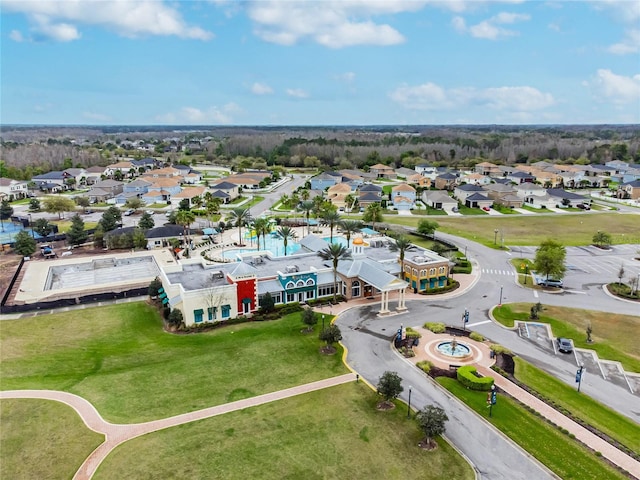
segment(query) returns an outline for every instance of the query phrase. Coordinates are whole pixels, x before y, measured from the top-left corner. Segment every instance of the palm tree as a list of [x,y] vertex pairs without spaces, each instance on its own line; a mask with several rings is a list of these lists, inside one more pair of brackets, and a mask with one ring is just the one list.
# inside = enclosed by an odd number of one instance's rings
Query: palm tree
[[324,225],[328,225],[330,228],[330,243],[333,243],[333,231],[335,227],[340,221],[340,216],[337,212],[331,211],[326,211],[322,216],[322,220]]
[[382,208],[380,203],[376,202],[369,205],[366,209],[363,216],[363,221],[367,222],[371,222],[372,226],[371,228],[375,231],[375,223],[383,221]]
[[242,245],[242,233],[241,235],[242,226],[247,224],[251,220],[250,208],[237,207],[232,210],[230,214],[230,218],[233,224],[238,227],[239,231],[239,244]]
[[253,230],[256,232],[258,252],[260,248],[260,237],[264,234],[266,229],[264,225],[268,225],[269,221],[268,219],[263,217],[258,218],[253,220],[252,225]]
[[297,208],[301,211],[305,213],[305,217],[307,222],[308,229],[308,233],[310,233],[310,227],[309,220],[310,212],[313,210],[314,206],[313,202],[309,200],[308,200],[300,202]]
[[399,252],[399,257],[401,269],[400,270],[400,278],[404,280],[404,263],[405,253],[410,250],[414,248],[413,244],[410,242],[408,238],[403,235],[398,235],[395,239],[395,241],[389,245],[389,249],[395,252]]
[[277,233],[281,237],[283,241],[284,251],[285,256],[287,256],[287,248],[289,240],[294,240],[296,237],[295,231],[291,227],[287,226],[283,226],[278,229]]
[[343,220],[338,223],[340,227],[343,231],[347,239],[347,247],[351,246],[350,245],[350,239],[352,234],[360,231],[362,227],[362,222],[358,220]]
[[318,255],[324,260],[331,260],[332,262],[334,279],[334,289],[333,302],[336,303],[337,299],[337,270],[340,259],[341,260],[351,259],[351,253],[348,248],[341,244],[337,243],[331,243],[329,246],[318,252]]
[[219,198],[217,198],[211,197],[211,200],[207,201],[205,205],[206,210],[209,218],[209,226],[211,226],[211,219],[215,214],[219,213],[219,209],[221,201]]
[[192,211],[188,210],[179,210],[176,214],[175,222],[179,225],[183,226],[185,241],[186,239],[188,244],[188,226],[195,221],[195,215]]

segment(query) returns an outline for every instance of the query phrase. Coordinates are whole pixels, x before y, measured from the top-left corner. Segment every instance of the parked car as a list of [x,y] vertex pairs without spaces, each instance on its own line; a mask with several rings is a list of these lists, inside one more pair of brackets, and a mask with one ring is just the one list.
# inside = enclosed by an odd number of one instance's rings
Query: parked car
[[153,215],[156,213],[152,210],[146,210],[145,214],[146,212],[149,215]]
[[90,214],[94,213],[94,210],[90,209],[86,209],[84,213],[86,214]]
[[577,204],[577,208],[585,210],[590,210],[590,206],[586,204],[580,203],[581,204]]
[[133,209],[129,209],[124,212],[125,217],[126,216],[129,216],[133,214],[134,212],[134,210]]
[[486,212],[490,211],[490,207],[485,207],[487,206],[481,208],[483,209],[481,210],[488,211]]
[[565,353],[571,353],[573,350],[573,345],[571,340],[566,338],[560,337],[556,339],[558,351]]
[[539,286],[548,287],[562,288],[563,284],[563,280],[554,279],[548,278],[550,279],[542,279],[537,282]]

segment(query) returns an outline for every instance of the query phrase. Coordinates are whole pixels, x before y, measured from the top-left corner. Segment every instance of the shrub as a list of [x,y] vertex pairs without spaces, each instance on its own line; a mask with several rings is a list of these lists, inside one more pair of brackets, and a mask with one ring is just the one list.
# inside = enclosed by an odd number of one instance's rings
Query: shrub
[[293,313],[299,312],[303,310],[303,307],[297,302],[292,302],[294,303],[290,303],[280,306],[276,307],[276,309],[279,313],[279,314],[283,316],[288,314]]
[[444,323],[426,322],[423,327],[437,334],[445,332],[446,328]]
[[507,348],[501,345],[497,344],[493,344],[490,348],[495,354],[504,354],[513,355],[513,353]]
[[463,366],[457,369],[457,380],[464,386],[472,390],[489,391],[494,383],[494,379],[491,377],[480,377],[476,376],[476,367],[469,365]]
[[416,366],[426,373],[429,374],[433,365],[433,363],[429,361],[421,361],[416,363]]
[[406,330],[406,338],[410,338],[413,339],[417,338],[421,338],[422,336],[421,334],[410,327],[407,327]]
[[471,332],[469,336],[470,339],[475,341],[482,342],[484,341],[484,337],[480,334],[476,332]]
[[415,353],[412,348],[404,346],[402,346],[399,351],[404,357],[409,358],[414,357],[415,355]]

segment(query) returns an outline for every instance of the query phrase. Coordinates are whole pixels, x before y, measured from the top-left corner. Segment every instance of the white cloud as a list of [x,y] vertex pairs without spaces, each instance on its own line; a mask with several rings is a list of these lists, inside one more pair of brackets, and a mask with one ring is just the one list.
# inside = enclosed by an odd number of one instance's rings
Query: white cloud
[[530,86],[504,87],[499,87],[480,89],[473,87],[466,87],[447,89],[431,82],[415,86],[404,85],[399,87],[390,94],[390,98],[407,109],[418,110],[451,110],[465,108],[481,107],[514,114],[542,110],[556,104],[555,100],[551,94],[542,92]]
[[286,91],[287,95],[291,96],[291,97],[303,99],[304,98],[308,98],[309,94],[305,91],[301,89],[286,89]]
[[103,0],[99,1],[77,0],[54,1],[48,0],[3,0],[2,7],[5,12],[24,13],[30,21],[33,38],[48,38],[59,41],[68,41],[80,38],[77,25],[96,25],[114,31],[123,36],[134,37],[151,35],[170,36],[193,39],[206,40],[212,38],[213,34],[198,27],[187,25],[176,8],[155,0]]
[[464,18],[457,16],[452,19],[452,25],[455,30],[460,33],[470,33],[473,37],[493,40],[504,37],[518,35],[517,31],[511,30],[501,27],[501,25],[510,24],[523,21],[528,21],[531,16],[524,14],[519,14],[507,12],[502,12],[494,16],[475,25],[467,26]]
[[352,83],[355,81],[356,75],[354,72],[344,72],[346,73],[339,74],[334,76],[334,79],[345,83]]
[[640,30],[636,29],[631,29],[626,31],[626,35],[621,42],[611,45],[608,49],[609,52],[618,55],[622,55],[636,53],[640,50]]
[[371,20],[371,16],[420,10],[425,3],[417,1],[390,1],[355,0],[343,1],[329,0],[321,2],[284,2],[273,0],[265,0],[249,3],[247,13],[255,24],[254,33],[265,41],[285,45],[292,45],[303,40],[309,40],[331,48],[339,48],[356,45],[393,45],[402,43],[406,40],[397,30],[387,24],[378,24]]
[[14,41],[17,42],[23,42],[24,40],[23,36],[21,32],[17,30],[12,30],[9,35],[9,38]]
[[629,76],[618,75],[607,69],[599,69],[594,77],[583,84],[589,87],[594,95],[603,101],[608,101],[620,105],[631,105],[635,104],[636,110],[640,101],[640,74]]
[[198,108],[189,106],[181,108],[178,112],[171,112],[156,116],[154,120],[167,124],[193,124],[197,125],[220,124],[228,125],[234,122],[233,116],[241,112],[240,107],[234,103],[229,103],[221,107],[214,106],[203,110]]
[[272,94],[273,90],[269,85],[257,82],[255,82],[251,87],[251,92],[256,95],[265,95]]
[[614,18],[623,23],[635,24],[640,18],[640,4],[635,0],[591,0],[591,3],[594,7],[597,10],[610,12]]

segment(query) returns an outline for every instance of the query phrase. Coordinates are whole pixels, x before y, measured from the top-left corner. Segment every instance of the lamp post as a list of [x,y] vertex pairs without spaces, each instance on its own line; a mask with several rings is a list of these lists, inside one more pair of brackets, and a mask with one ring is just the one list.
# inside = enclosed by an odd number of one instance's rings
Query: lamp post
[[499,230],[496,228],[494,231],[494,245],[498,244],[497,243],[497,234]]
[[324,333],[325,327],[325,314],[322,314],[322,330]]
[[492,409],[493,405],[495,405],[497,401],[497,393],[495,389],[495,385],[491,385],[491,390],[488,394],[487,402],[490,410],[489,411],[489,416],[491,419],[492,415]]
[[580,392],[581,383],[584,369],[584,365],[581,364],[579,369],[577,370],[576,375],[576,383],[578,384],[577,391],[578,392]]
[[502,305],[503,291],[503,285],[501,285],[500,290],[500,295],[499,302],[498,306],[500,306]]
[[409,392],[408,403],[407,418],[410,418],[411,404],[411,398],[412,390],[412,386],[409,386]]
[[32,215],[30,213],[28,214],[29,220],[29,226],[31,230],[32,239],[33,237],[35,240],[35,237],[33,229],[32,219]]
[[469,319],[469,312],[467,308],[465,308],[462,318],[463,322],[463,331],[466,331],[466,324],[468,323]]

